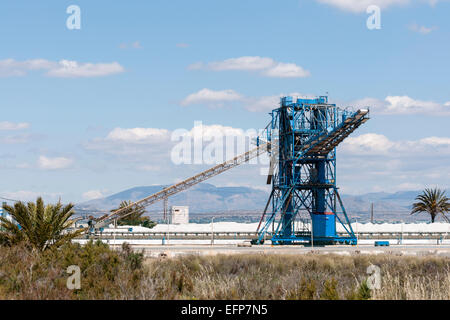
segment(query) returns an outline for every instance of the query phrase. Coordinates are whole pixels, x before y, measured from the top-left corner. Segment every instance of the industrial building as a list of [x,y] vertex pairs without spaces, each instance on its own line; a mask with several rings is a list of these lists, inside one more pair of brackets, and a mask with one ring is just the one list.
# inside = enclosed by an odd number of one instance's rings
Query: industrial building
[[189,223],[189,207],[187,206],[172,206],[170,212],[170,223],[173,224],[185,224]]
[[[369,119],[369,109],[362,109],[355,111],[339,108],[334,104],[329,104],[327,95],[311,99],[304,99],[287,96],[282,98],[279,107],[271,112],[272,119],[266,130],[267,135],[266,140],[270,145],[268,152],[271,156],[271,163],[266,184],[272,184],[272,190],[258,228],[258,238],[253,242],[261,244],[269,233],[272,244],[310,243],[333,244],[337,243],[356,244],[357,240],[340,197],[336,182],[336,147],[355,130]],[[341,236],[336,233],[336,223],[340,223],[348,234]],[[305,219],[312,221],[310,227],[304,224]]]

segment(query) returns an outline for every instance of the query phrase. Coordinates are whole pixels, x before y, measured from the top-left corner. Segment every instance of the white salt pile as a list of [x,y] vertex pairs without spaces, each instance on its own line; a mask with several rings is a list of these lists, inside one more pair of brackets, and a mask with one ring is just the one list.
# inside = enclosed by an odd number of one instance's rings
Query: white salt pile
[[[132,228],[133,232],[210,232],[214,229],[214,232],[256,232],[259,223],[218,222],[211,224],[195,224],[197,223],[171,225],[163,224],[157,224],[153,229],[137,226],[131,226],[133,227],[123,226],[117,228],[116,231],[121,232],[127,232],[128,228]],[[435,222],[437,223],[399,223],[395,224],[391,223],[374,224],[370,223],[352,223],[352,227],[355,232],[450,232],[450,223]],[[341,224],[337,222],[337,231],[341,233],[345,231]],[[104,232],[112,232],[116,229],[106,228]]]

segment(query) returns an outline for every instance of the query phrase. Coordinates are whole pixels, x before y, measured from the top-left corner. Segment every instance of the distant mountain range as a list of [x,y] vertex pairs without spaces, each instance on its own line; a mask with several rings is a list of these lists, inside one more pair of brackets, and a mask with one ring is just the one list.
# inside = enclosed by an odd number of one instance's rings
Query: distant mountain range
[[[247,187],[217,187],[208,183],[201,183],[169,198],[169,206],[176,205],[183,205],[188,206],[192,218],[197,214],[201,217],[217,216],[228,217],[241,220],[253,216],[257,219],[260,215],[266,203],[269,193],[261,190]],[[350,195],[342,195],[345,208],[350,217],[362,222],[370,220],[370,211],[371,203],[374,203],[374,216],[376,220],[390,221],[397,220],[411,221],[416,220],[428,220],[426,214],[414,216],[408,214],[415,198],[421,191],[403,191],[405,192],[387,193],[383,192],[366,194],[354,196]],[[156,186],[145,186],[132,188],[109,196],[104,198],[92,200],[79,204],[75,208],[79,214],[87,213],[99,216],[110,210],[118,207],[121,201],[126,200],[136,201],[161,190],[168,186],[162,185]],[[147,212],[152,216],[160,217],[163,210],[163,203],[159,202],[147,208]]]
[[[268,193],[260,190],[246,187],[217,187],[211,184],[205,183],[201,183],[192,187],[169,198],[169,205],[185,205],[189,206],[191,212],[219,212],[241,210],[258,210],[265,205],[265,201],[267,201]],[[110,210],[118,207],[121,201],[126,200],[136,201],[159,191],[168,186],[165,185],[159,185],[157,186],[145,186],[132,188],[112,195],[104,198],[92,200],[80,204],[75,208],[89,210]],[[148,212],[157,212],[163,210],[163,203],[159,202],[148,208]]]

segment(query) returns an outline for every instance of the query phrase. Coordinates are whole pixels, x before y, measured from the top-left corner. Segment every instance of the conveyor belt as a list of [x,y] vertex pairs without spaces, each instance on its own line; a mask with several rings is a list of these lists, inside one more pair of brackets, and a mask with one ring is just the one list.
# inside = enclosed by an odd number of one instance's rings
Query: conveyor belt
[[342,124],[335,129],[329,133],[321,135],[317,137],[313,137],[309,142],[305,143],[302,147],[301,157],[309,155],[321,155],[326,156],[330,152],[349,135],[355,130],[362,124],[366,122],[369,118],[367,116],[369,111],[365,109],[357,111],[353,116],[348,118],[342,122]]
[[[204,181],[221,173],[248,161],[258,156],[263,153],[267,152],[271,145],[271,142],[265,142],[252,150],[207,170],[176,184],[166,188],[154,194],[133,203],[128,206],[115,211],[103,217],[95,223],[95,228],[99,228],[105,226],[112,220],[122,218],[130,214],[130,209],[143,205],[148,206],[189,188],[194,185]],[[358,127],[369,119],[367,117],[368,110],[358,110],[354,115],[343,121],[341,125],[329,133],[314,137],[308,142],[302,146],[302,151],[300,154],[299,159],[308,155],[317,154],[325,156]],[[269,176],[273,173],[269,172]]]
[[99,228],[109,224],[111,220],[122,218],[130,214],[130,209],[143,205],[144,206],[148,206],[171,196],[177,193],[185,190],[196,184],[197,184],[224,172],[248,161],[267,151],[271,143],[265,142],[252,150],[238,156],[225,162],[200,173],[183,181],[166,188],[154,194],[133,203],[128,206],[115,211],[97,221],[95,224],[95,228]]

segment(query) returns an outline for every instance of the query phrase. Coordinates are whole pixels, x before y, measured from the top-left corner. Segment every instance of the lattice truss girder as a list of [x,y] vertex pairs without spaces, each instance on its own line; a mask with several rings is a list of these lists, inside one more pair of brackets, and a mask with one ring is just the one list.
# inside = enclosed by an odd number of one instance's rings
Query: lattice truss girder
[[263,142],[255,148],[243,154],[237,156],[231,159],[202,172],[196,175],[164,189],[156,193],[135,202],[126,207],[117,210],[98,220],[95,225],[95,228],[99,228],[110,223],[113,219],[121,219],[132,213],[132,209],[141,206],[148,206],[181,192],[197,184],[213,177],[242,164],[268,151],[271,145],[269,142]]
[[[308,187],[308,185],[312,186],[318,184],[317,177],[317,173],[315,167],[315,163],[312,158],[308,163],[308,158],[305,158],[304,160],[296,164],[293,168],[292,175],[298,186]],[[325,167],[326,171],[327,183],[331,185],[335,183],[335,164],[335,154],[334,149],[328,156]],[[274,185],[277,187],[284,185],[286,182],[283,176],[280,176],[278,170],[273,170]],[[283,161],[286,162],[293,162],[291,161]]]
[[359,110],[355,112],[346,111],[326,103],[314,104],[304,103],[311,100],[299,100],[295,103],[283,101],[283,97],[280,108],[272,110],[272,124],[268,131],[267,141],[278,141],[279,146],[278,155],[278,167],[274,170],[272,182],[273,189],[258,227],[259,240],[261,241],[272,226],[271,234],[274,238],[295,238],[295,220],[301,220],[302,213],[306,213],[311,217],[316,212],[322,213],[331,212],[336,216],[336,220],[341,223],[350,237],[354,237],[353,231],[336,187],[336,146],[368,119],[368,110]]

